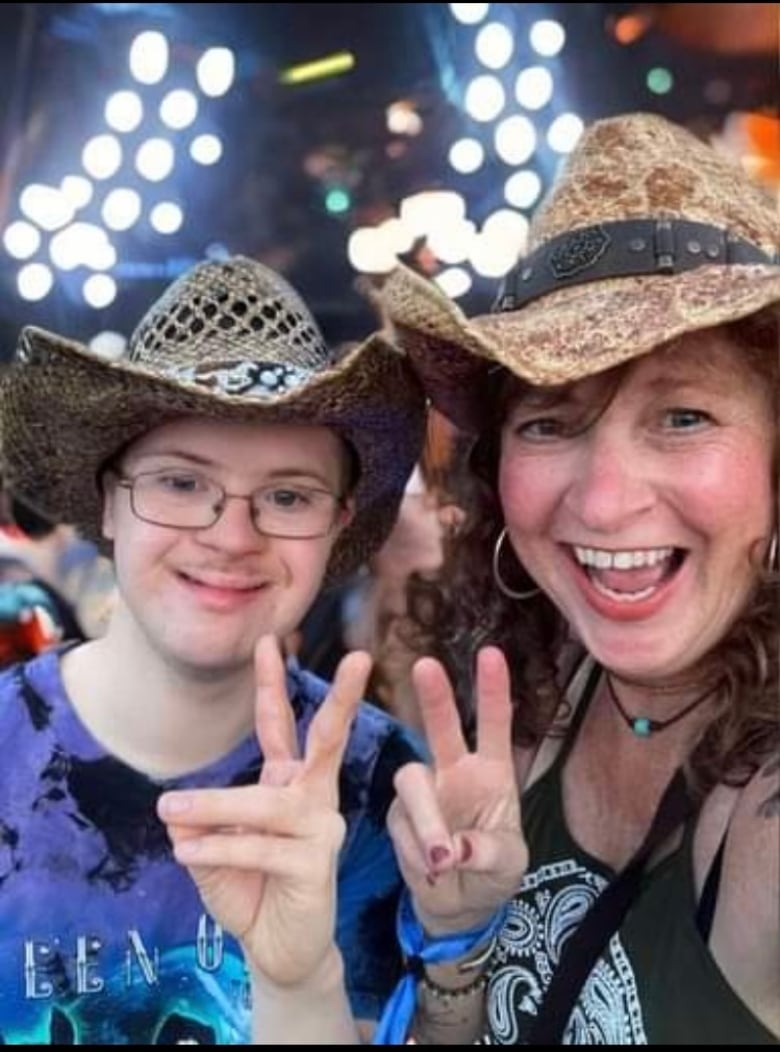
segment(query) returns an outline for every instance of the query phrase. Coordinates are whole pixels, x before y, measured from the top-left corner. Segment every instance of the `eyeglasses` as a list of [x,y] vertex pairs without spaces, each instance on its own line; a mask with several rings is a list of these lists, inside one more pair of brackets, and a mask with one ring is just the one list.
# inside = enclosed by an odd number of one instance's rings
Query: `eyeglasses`
[[313,539],[327,535],[334,527],[339,509],[344,508],[344,499],[324,489],[286,483],[265,486],[248,495],[228,493],[220,483],[200,473],[187,470],[167,469],[127,477],[118,476],[118,485],[129,490],[131,509],[137,518],[150,524],[189,530],[208,529],[219,520],[230,498],[249,502],[253,526],[262,535],[291,539]]

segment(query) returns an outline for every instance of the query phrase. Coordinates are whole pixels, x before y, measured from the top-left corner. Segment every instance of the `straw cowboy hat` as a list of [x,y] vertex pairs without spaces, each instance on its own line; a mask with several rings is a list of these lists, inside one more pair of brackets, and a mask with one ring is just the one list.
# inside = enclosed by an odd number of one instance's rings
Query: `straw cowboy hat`
[[328,349],[306,305],[287,282],[258,262],[237,256],[224,262],[202,262],[174,283],[147,312],[130,339],[126,357],[112,362],[100,357],[84,346],[37,328],[23,329],[16,357],[0,389],[0,426],[3,466],[8,486],[53,520],[77,525],[86,536],[101,543],[100,469],[126,445],[163,422],[186,414],[217,420],[319,425],[332,428],[351,444],[360,463],[355,519],[338,539],[327,571],[330,581],[348,574],[382,543],[392,527],[405,484],[421,451],[424,421],[424,395],[410,366],[398,350],[377,334],[338,357]]
[[480,380],[497,364],[535,385],[555,385],[574,381],[631,360],[680,335],[744,318],[780,300],[780,216],[777,206],[734,165],[684,129],[655,115],[633,114],[597,122],[587,130],[531,227],[528,252],[506,278],[493,312],[470,320],[434,286],[404,267],[392,273],[382,292],[383,306],[395,328],[399,344],[412,358],[434,403],[467,431],[480,429]]

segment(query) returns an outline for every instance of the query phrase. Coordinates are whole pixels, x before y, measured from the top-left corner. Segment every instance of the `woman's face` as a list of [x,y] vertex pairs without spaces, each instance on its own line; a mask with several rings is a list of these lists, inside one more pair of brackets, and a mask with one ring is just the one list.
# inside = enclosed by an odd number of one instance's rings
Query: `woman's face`
[[583,643],[601,664],[628,678],[658,683],[691,667],[720,641],[745,605],[756,577],[755,564],[766,554],[773,526],[773,455],[776,427],[771,390],[744,362],[744,352],[723,329],[690,334],[632,364],[610,401],[610,378],[594,377],[572,385],[560,398],[531,394],[510,408],[502,434],[498,489],[512,546],[529,573],[557,605]]

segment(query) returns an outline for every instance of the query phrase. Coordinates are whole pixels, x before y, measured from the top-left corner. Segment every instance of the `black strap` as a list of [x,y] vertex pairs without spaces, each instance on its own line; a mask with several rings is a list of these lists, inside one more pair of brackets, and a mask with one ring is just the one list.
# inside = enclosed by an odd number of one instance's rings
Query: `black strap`
[[696,915],[696,925],[704,943],[708,945],[712,927],[721,879],[728,827],[712,862],[704,883]]
[[521,259],[505,278],[493,310],[499,312],[516,310],[533,300],[563,288],[609,278],[655,274],[671,275],[709,265],[758,264],[778,265],[780,254],[771,255],[760,246],[738,237],[726,230],[708,224],[676,219],[639,219],[605,223],[569,231],[546,242],[530,255]]
[[596,900],[581,924],[568,941],[532,1029],[528,1043],[543,1045],[560,1044],[570,1017],[581,991],[597,960],[622,922],[639,890],[644,868],[651,855],[692,813],[694,805],[688,791],[683,773],[678,769],[662,797],[644,842],[623,870]]

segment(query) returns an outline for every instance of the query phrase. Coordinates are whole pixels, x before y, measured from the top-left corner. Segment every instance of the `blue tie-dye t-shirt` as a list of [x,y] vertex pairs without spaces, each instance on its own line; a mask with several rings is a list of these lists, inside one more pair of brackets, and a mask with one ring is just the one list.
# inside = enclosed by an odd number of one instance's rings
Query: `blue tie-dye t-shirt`
[[[57,652],[48,653],[0,675],[0,1031],[0,1044],[229,1044],[249,1041],[251,1016],[248,979],[238,945],[206,915],[187,872],[173,860],[166,832],[155,813],[158,796],[167,789],[241,785],[256,782],[262,764],[257,743],[249,738],[228,756],[196,774],[163,782],[152,780],[106,753],[79,721],[64,691]],[[396,768],[417,757],[414,744],[400,726],[371,706],[363,705],[353,727],[341,774],[341,807],[348,829],[339,867],[338,941],[345,961],[347,986],[357,1018],[375,1018],[401,970],[394,935],[394,914],[400,879],[384,824]],[[291,666],[287,679],[301,739],[327,688],[320,679]]]

